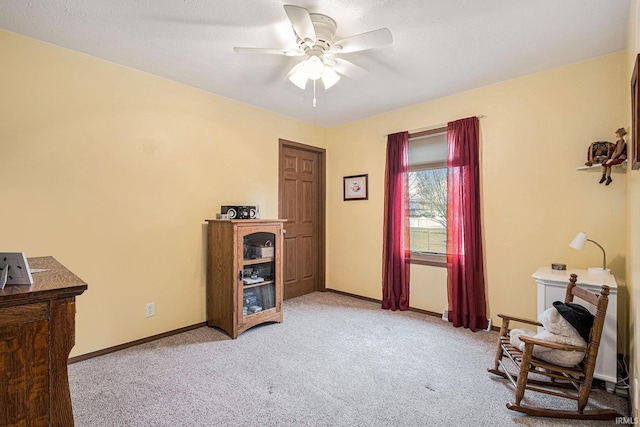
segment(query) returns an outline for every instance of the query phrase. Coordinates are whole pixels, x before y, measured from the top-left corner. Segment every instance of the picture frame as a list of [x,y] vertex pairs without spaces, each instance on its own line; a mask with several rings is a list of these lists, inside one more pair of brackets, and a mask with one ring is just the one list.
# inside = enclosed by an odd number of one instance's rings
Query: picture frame
[[5,253],[0,253],[0,289],[4,289],[5,285],[32,285],[33,281],[27,258],[23,252],[7,252]]
[[632,119],[631,134],[631,166],[634,171],[640,169],[640,90],[640,69],[639,71],[640,54],[637,54],[631,81],[631,102],[632,110],[631,115]]
[[368,200],[368,174],[361,174],[359,175],[345,176],[343,179],[343,201],[364,200]]

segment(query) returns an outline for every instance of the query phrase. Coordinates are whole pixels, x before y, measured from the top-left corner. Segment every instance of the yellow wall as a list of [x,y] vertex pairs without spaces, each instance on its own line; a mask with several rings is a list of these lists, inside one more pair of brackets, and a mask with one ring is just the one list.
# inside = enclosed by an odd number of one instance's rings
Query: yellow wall
[[[393,132],[438,127],[449,121],[474,115],[485,115],[480,121],[482,177],[482,204],[488,309],[492,319],[500,311],[528,317],[536,316],[536,287],[531,275],[539,266],[547,266],[554,262],[565,262],[571,269],[602,265],[602,252],[593,244],[580,253],[567,246],[578,231],[585,231],[606,248],[610,268],[623,281],[625,276],[625,174],[618,172],[613,175],[614,182],[609,186],[599,185],[600,171],[575,171],[585,163],[588,144],[598,140],[615,140],[614,130],[627,126],[627,84],[622,81],[626,58],[624,51],[592,60],[520,78],[410,107],[329,129],[327,134],[328,158],[328,224],[327,287],[379,299],[381,295],[381,275],[384,171],[386,135]],[[447,308],[445,268],[414,265],[411,272],[411,306],[439,313]],[[369,173],[369,201],[343,202],[342,197],[342,176]]]
[[[0,31],[0,126],[2,201],[2,251],[24,251],[29,256],[52,255],[89,284],[89,290],[78,298],[76,346],[71,355],[82,354],[205,321],[205,290],[204,219],[213,218],[223,204],[259,204],[264,218],[277,217],[278,137],[324,147],[324,129],[186,86],[8,32]],[[144,318],[144,306],[151,301],[156,303],[156,317]]]
[[[640,317],[640,262],[637,261],[640,257],[640,197],[640,170],[632,171],[629,165],[627,175],[627,184],[626,207],[627,227],[625,231],[626,238],[628,259],[636,261],[627,264],[627,282],[629,298],[629,360],[631,372],[632,402],[634,410],[634,415],[638,416],[639,400],[638,379],[640,375],[640,356],[637,345],[640,339],[640,329],[637,322]],[[632,0],[629,17],[629,25],[627,47],[627,54],[625,66],[625,87],[630,82],[637,54],[640,52],[640,6],[638,0]],[[627,91],[626,105],[630,105],[630,95]],[[627,122],[631,123],[630,114]]]

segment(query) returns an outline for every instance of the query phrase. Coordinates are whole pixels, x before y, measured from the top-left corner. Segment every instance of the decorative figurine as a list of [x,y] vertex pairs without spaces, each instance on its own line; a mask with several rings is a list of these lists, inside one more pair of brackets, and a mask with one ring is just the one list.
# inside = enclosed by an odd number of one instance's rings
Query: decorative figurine
[[604,161],[606,161],[613,152],[615,148],[615,144],[610,142],[604,141],[598,141],[591,144],[588,149],[587,162],[584,164],[589,167],[595,164],[600,164]]
[[607,187],[612,182],[611,173],[611,167],[623,163],[627,158],[627,153],[626,144],[624,137],[627,133],[624,128],[618,128],[615,133],[617,138],[614,150],[606,160],[602,162],[603,174],[599,182],[600,184],[606,181]]

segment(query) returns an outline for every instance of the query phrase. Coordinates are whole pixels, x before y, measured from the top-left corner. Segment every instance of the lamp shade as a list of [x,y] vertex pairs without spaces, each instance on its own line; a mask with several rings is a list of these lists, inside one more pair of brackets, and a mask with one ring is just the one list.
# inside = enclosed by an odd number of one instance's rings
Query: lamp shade
[[304,61],[295,65],[290,72],[288,77],[291,82],[301,89],[305,89],[307,81],[307,77],[303,67]]
[[337,83],[340,79],[340,77],[331,67],[325,66],[321,77],[325,89],[328,89]]
[[583,250],[587,241],[587,234],[583,232],[579,232],[574,238],[571,242],[569,246],[574,249],[579,250]]
[[601,268],[590,267],[588,270],[589,274],[606,275],[610,274],[608,269],[606,267],[606,253],[603,247],[599,244],[593,240],[588,238],[587,234],[583,232],[579,232],[572,241],[569,246],[574,249],[579,250],[583,250],[587,241],[591,242],[597,246],[602,250],[603,254],[603,263]]

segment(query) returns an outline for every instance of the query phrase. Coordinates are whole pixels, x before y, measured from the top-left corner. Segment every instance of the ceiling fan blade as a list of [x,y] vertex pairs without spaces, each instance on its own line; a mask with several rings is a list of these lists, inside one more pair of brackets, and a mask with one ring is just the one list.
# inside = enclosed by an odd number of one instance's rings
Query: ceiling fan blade
[[362,77],[368,73],[368,71],[348,61],[339,58],[335,58],[335,65],[332,66],[333,70],[340,74],[352,79],[358,79]]
[[387,27],[381,29],[359,34],[337,41],[331,46],[331,50],[337,53],[348,53],[384,46],[392,43],[393,39],[390,31]]
[[297,50],[289,50],[270,48],[262,48],[240,47],[234,47],[234,52],[249,53],[272,54],[276,55],[291,56],[303,56],[304,52]]
[[291,5],[284,5],[284,8],[287,15],[297,36],[309,46],[313,46],[317,40],[315,31],[308,10],[302,7]]

